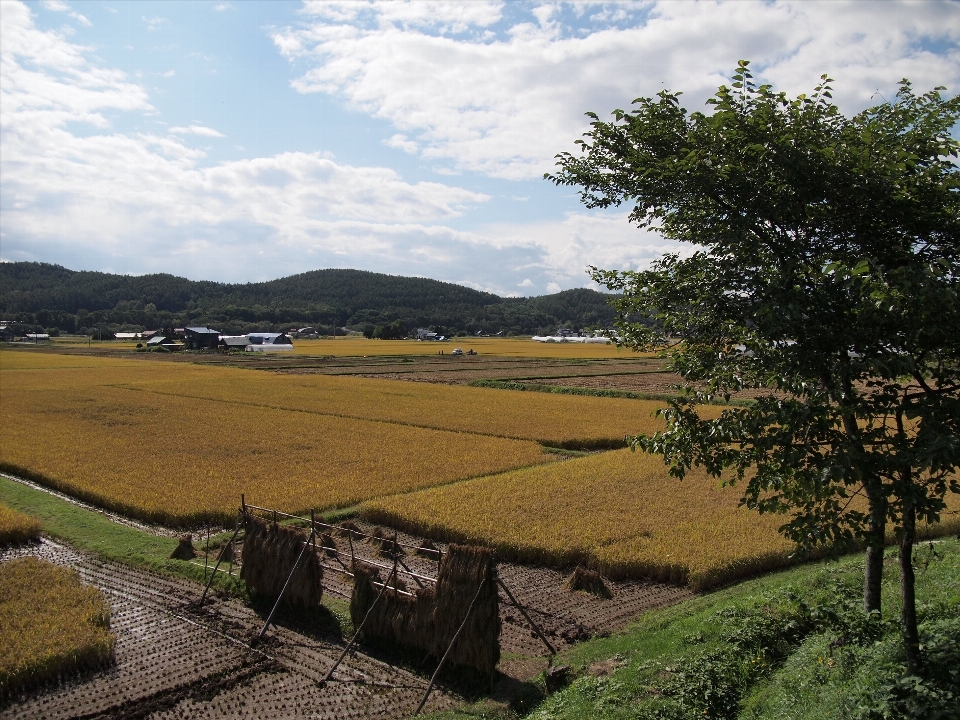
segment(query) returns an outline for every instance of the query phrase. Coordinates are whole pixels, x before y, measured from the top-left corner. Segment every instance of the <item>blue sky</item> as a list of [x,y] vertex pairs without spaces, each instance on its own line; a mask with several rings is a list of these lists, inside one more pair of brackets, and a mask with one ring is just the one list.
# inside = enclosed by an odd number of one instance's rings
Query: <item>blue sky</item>
[[543,181],[557,151],[572,150],[590,109],[602,115],[665,87],[684,91],[685,106],[698,110],[741,58],[751,58],[757,77],[793,94],[810,90],[824,71],[835,78],[835,99],[850,114],[893,94],[898,80],[909,76],[920,90],[944,84],[952,95],[960,83],[960,6],[959,2],[633,2],[611,3],[171,1],[0,1],[0,259],[54,262],[67,267],[136,274],[158,272],[229,282],[261,281],[318,268],[345,267],[441,279],[506,295],[535,295],[588,285],[585,267],[638,268],[674,246],[656,234],[629,226],[624,211],[588,212],[574,192]]

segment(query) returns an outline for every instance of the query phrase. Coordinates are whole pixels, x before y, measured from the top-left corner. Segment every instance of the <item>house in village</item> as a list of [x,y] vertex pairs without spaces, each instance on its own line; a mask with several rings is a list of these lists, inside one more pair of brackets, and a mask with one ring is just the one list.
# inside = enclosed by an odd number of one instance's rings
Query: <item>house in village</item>
[[206,327],[186,327],[184,330],[184,341],[186,348],[191,350],[208,349],[216,350],[220,343],[220,332]]

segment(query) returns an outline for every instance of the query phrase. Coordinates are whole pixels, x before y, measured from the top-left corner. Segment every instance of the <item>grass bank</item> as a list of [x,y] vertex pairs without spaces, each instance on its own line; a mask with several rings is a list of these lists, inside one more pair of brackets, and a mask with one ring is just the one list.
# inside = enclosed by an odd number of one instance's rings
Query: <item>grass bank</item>
[[917,587],[921,637],[926,665],[923,677],[907,677],[895,618],[899,614],[898,579],[892,553],[885,566],[883,587],[884,619],[866,617],[862,611],[863,558],[861,554],[801,567],[763,577],[645,616],[625,633],[577,646],[558,660],[572,667],[572,685],[548,698],[530,717],[539,720],[594,718],[739,718],[746,720],[845,718],[864,720],[911,717],[954,719],[960,716],[960,580],[960,541],[953,538],[919,545],[916,554]]
[[[182,561],[168,559],[177,544],[176,538],[155,535],[116,522],[97,512],[81,507],[43,491],[35,489],[5,477],[0,477],[0,502],[38,521],[44,534],[63,541],[79,550],[95,553],[102,558],[166,574],[189,578],[198,582],[204,582],[204,568]],[[242,596],[246,592],[238,578],[219,574],[213,586],[218,591]],[[230,536],[226,533],[212,537],[212,544],[216,547]]]

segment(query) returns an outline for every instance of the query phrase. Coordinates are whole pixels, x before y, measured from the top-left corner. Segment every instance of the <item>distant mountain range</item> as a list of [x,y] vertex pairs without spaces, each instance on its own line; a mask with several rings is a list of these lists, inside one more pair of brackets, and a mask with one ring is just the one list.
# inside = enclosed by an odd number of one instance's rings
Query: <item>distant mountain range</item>
[[288,329],[312,325],[325,335],[340,327],[361,331],[401,321],[408,330],[424,326],[448,335],[463,333],[546,334],[562,327],[611,326],[615,315],[607,302],[610,296],[588,289],[576,289],[534,298],[506,298],[441,281],[352,270],[317,270],[263,283],[225,284],[209,281],[193,281],[167,274],[132,276],[73,270],[46,263],[0,263],[0,319],[37,331],[56,330],[62,333],[133,330],[205,324],[227,334]]

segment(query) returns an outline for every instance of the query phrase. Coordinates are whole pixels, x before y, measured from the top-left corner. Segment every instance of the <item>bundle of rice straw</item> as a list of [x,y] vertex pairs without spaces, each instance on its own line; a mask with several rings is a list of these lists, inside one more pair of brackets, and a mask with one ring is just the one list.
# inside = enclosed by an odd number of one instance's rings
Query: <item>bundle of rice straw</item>
[[500,658],[500,620],[496,570],[491,550],[485,547],[451,544],[441,560],[436,587],[436,609],[434,615],[435,637],[434,654],[440,658],[466,616],[481,584],[485,580],[465,626],[450,654],[449,661],[459,665],[471,667],[485,673],[493,673]]
[[[242,553],[243,560],[240,575],[250,590],[270,598],[278,598],[303,548],[307,535],[301,530],[270,523],[248,514],[245,519],[245,534]],[[284,594],[284,599],[293,607],[306,610],[316,609],[321,601],[323,571],[318,554],[311,545],[304,552]]]
[[[419,588],[413,597],[397,592],[390,586],[375,606],[373,605],[382,588],[375,584],[382,582],[380,570],[374,566],[357,561],[354,567],[354,586],[350,609],[352,622],[357,628],[367,618],[362,633],[363,640],[381,641],[427,653],[438,660],[443,656],[476,597],[472,612],[448,659],[451,663],[474,668],[487,674],[494,671],[500,656],[499,636],[500,625],[495,565],[490,550],[478,547],[451,545],[441,564],[436,588]],[[477,593],[483,579],[487,579],[478,597]]]
[[573,573],[565,582],[564,586],[567,590],[574,591],[581,591],[589,593],[605,599],[612,599],[612,594],[600,574],[592,570],[577,566]]

